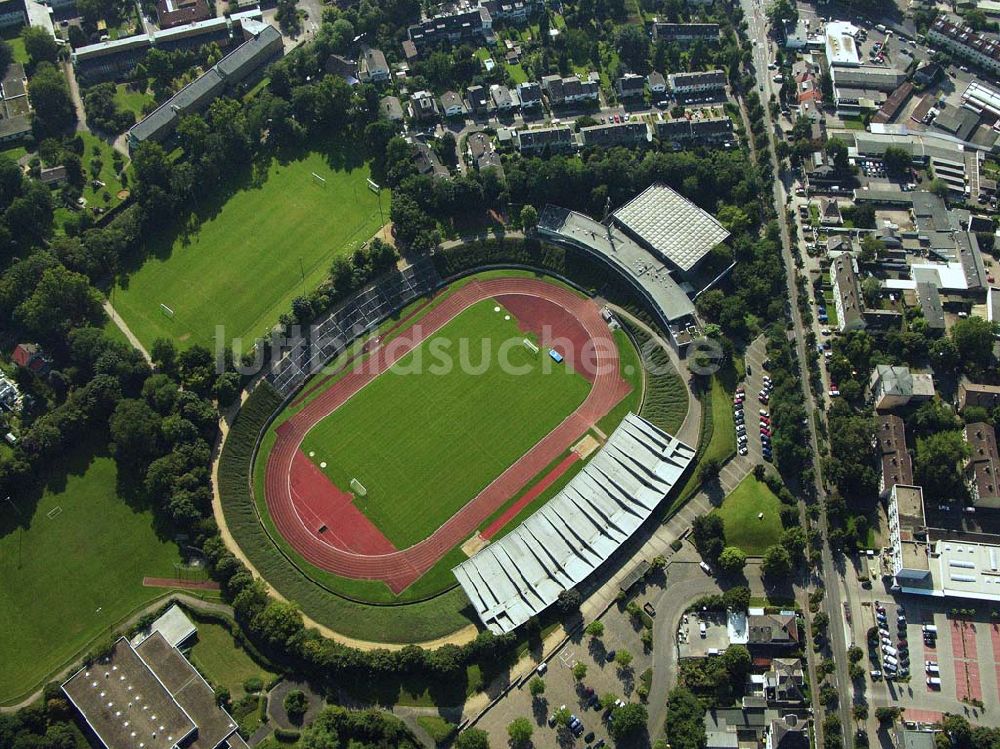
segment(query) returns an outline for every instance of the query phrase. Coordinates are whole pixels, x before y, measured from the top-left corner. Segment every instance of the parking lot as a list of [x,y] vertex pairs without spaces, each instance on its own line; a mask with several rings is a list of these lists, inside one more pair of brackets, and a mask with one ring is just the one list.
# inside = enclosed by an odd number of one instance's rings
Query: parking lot
[[[533,744],[538,747],[577,746],[593,749],[602,741],[613,746],[604,720],[606,712],[599,706],[590,706],[592,697],[613,694],[625,701],[637,701],[635,689],[644,671],[652,665],[652,653],[645,652],[640,639],[640,631],[627,614],[614,607],[601,619],[605,626],[604,635],[597,639],[580,633],[579,638],[567,643],[547,664],[543,676],[545,692],[533,699],[526,683],[511,690],[502,702],[502,708],[490,710],[476,726],[489,732],[493,746],[506,745],[508,724],[516,717],[527,717],[534,727]],[[564,728],[550,724],[551,715],[563,706],[580,720],[582,728],[576,735]],[[628,669],[620,669],[613,660],[614,654],[624,648],[634,657]],[[586,675],[577,682],[572,669],[578,662],[587,666]],[[642,605],[651,596],[639,596],[636,600]]]
[[[996,705],[1000,691],[1000,624],[983,615],[972,618],[950,618],[940,603],[907,597],[902,607],[890,598],[880,599],[886,616],[880,623],[874,603],[863,606],[863,626],[857,634],[857,644],[862,645],[868,628],[882,624],[882,631],[889,632],[892,647],[900,653],[899,642],[901,634],[908,645],[910,667],[907,679],[897,667],[898,678],[886,680],[886,661],[881,639],[865,648],[868,667],[868,687],[871,705],[902,707],[921,714],[946,712],[966,715],[975,722],[990,725],[1000,725],[1000,717],[995,710],[984,711],[975,704]],[[936,637],[925,638],[924,625],[936,626]],[[906,621],[905,629],[898,629],[897,618],[901,611],[905,613]],[[884,677],[872,678],[871,670],[881,671]],[[899,664],[904,663],[899,655],[895,655]]]
[[738,448],[741,455],[745,455],[754,464],[771,460],[770,445],[770,425],[769,397],[760,398],[762,393],[769,393],[769,376],[763,365],[766,357],[764,340],[761,336],[749,346],[745,354],[746,377],[741,385],[743,398],[734,398],[734,419],[736,423]]
[[697,658],[720,654],[729,646],[729,637],[725,615],[716,613],[705,613],[703,614],[685,614],[680,623],[677,634],[678,642],[678,650],[680,658]]

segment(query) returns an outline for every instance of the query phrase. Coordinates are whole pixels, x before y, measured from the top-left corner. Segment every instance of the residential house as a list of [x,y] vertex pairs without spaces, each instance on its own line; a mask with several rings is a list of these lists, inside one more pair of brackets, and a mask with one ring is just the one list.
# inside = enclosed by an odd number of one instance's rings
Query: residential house
[[585,82],[575,75],[563,78],[556,75],[544,76],[541,82],[542,89],[546,92],[550,106],[558,106],[575,103],[595,101],[599,101],[599,83],[591,74]]
[[466,92],[468,104],[471,111],[475,113],[482,113],[487,111],[489,106],[489,94],[483,86],[477,85],[469,87]]
[[358,63],[358,77],[361,82],[382,83],[390,82],[391,72],[386,60],[385,56],[381,50],[373,48],[366,48],[363,52]]
[[465,110],[462,99],[455,91],[447,91],[441,95],[440,100],[441,111],[445,117],[457,117],[463,115]]
[[958,387],[958,410],[962,411],[969,406],[981,407],[990,410],[1000,406],[1000,385],[991,385],[971,382],[967,377],[963,376],[960,380]]
[[448,169],[441,163],[437,155],[431,147],[426,143],[422,141],[410,141],[414,148],[413,160],[418,172],[422,175],[429,175],[440,178],[446,178],[450,176]]
[[331,54],[327,59],[325,66],[326,72],[332,75],[340,77],[351,83],[356,83],[358,80],[358,66],[356,62],[347,59],[339,55]]
[[529,109],[541,108],[542,104],[542,90],[540,85],[536,82],[524,82],[517,85],[516,89],[522,112]]
[[492,140],[486,133],[476,132],[469,135],[467,139],[467,148],[469,159],[476,169],[481,171],[487,168],[496,169],[502,178],[503,174],[502,162]]
[[929,400],[935,395],[932,374],[914,374],[908,367],[879,364],[872,373],[868,387],[876,410],[889,410],[912,402],[917,403]]
[[843,218],[840,209],[838,200],[834,198],[832,199],[821,199],[820,206],[819,216],[821,224],[828,226],[839,226],[843,225]]
[[763,648],[789,648],[798,646],[800,642],[800,636],[795,612],[782,612],[775,614],[765,613],[761,610],[749,612],[748,619],[748,647],[752,649],[756,647]]
[[715,70],[689,73],[672,73],[668,75],[670,89],[675,94],[691,94],[724,93],[726,84],[726,77],[724,71],[715,68]]
[[644,95],[645,89],[645,79],[643,76],[631,73],[627,73],[616,80],[616,89],[619,97],[623,100],[641,99]]
[[500,112],[507,112],[514,108],[516,103],[509,88],[503,85],[493,84],[490,88],[490,97],[494,108]]
[[20,401],[20,393],[15,383],[0,372],[0,407],[6,408],[7,410],[14,411],[18,409]]
[[831,266],[831,278],[835,307],[837,312],[838,328],[841,333],[865,328],[864,309],[854,260],[853,256],[845,254],[833,259]]
[[428,90],[418,91],[411,95],[411,106],[412,116],[419,121],[427,121],[436,119],[439,115],[435,98]]
[[807,722],[793,714],[789,714],[771,721],[765,731],[763,749],[810,749],[811,744],[807,729]]
[[801,660],[797,658],[772,658],[769,670],[764,673],[764,696],[769,704],[778,703],[785,705],[798,705],[805,703],[805,696],[804,692],[805,678]]
[[965,474],[973,504],[977,507],[1000,509],[1000,458],[998,452],[996,433],[993,426],[985,422],[976,422],[965,426],[964,438],[970,449],[970,455],[966,468]]
[[545,151],[552,152],[563,152],[572,150],[575,146],[572,127],[567,126],[554,126],[532,129],[524,129],[516,131],[516,144],[520,153],[525,154],[536,153]]
[[686,44],[696,41],[711,43],[718,43],[720,39],[720,25],[712,23],[677,23],[653,22],[653,39],[657,41],[663,40],[668,43]]
[[651,141],[650,129],[646,122],[622,122],[584,127],[580,129],[582,144],[586,146],[598,146],[609,147],[617,145],[639,145]]
[[943,48],[995,74],[1000,74],[1000,42],[994,37],[985,33],[981,33],[966,25],[953,23],[943,15],[937,17],[929,29],[927,35],[929,43],[933,43],[935,47]]
[[731,142],[734,138],[732,121],[723,111],[714,109],[700,109],[694,111],[686,110],[683,116],[677,118],[664,114],[655,124],[657,137],[662,141],[674,143],[680,145],[691,143],[706,144]]
[[877,413],[875,423],[875,441],[881,467],[879,488],[881,497],[886,498],[896,484],[913,485],[913,469],[911,457],[906,445],[905,426],[903,419],[894,414],[885,414]]
[[60,185],[66,182],[67,176],[67,171],[65,166],[61,165],[50,167],[44,167],[40,169],[39,177],[39,181],[46,186],[52,187]]
[[392,122],[398,122],[404,120],[404,113],[401,101],[397,96],[385,96],[380,101],[380,111],[386,118]]
[[41,347],[35,343],[19,343],[14,348],[11,354],[11,358],[15,365],[22,368],[30,370],[36,374],[43,375],[48,372],[51,364],[51,359],[46,355]]
[[446,41],[453,44],[465,42],[493,41],[492,18],[488,9],[482,5],[455,11],[440,13],[408,28],[408,40],[414,45],[416,54],[422,54],[426,47],[439,44]]

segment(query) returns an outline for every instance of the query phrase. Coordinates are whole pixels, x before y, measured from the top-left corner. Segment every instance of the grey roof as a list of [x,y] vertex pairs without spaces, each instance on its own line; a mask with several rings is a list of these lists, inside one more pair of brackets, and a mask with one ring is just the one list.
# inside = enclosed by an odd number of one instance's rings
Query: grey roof
[[897,746],[901,749],[935,749],[936,745],[935,736],[936,731],[916,730],[912,730],[901,727],[896,731],[897,739]]
[[615,221],[684,272],[691,270],[717,245],[729,238],[729,232],[711,215],[664,184],[657,183],[652,185],[634,199],[617,210],[613,214]]
[[555,602],[560,593],[583,581],[610,557],[653,512],[679,480],[693,458],[695,450],[630,412],[602,447],[564,489],[509,534],[486,547],[452,570],[483,622],[494,633],[510,632]]
[[677,282],[661,259],[614,226],[607,226],[584,215],[554,206],[548,205],[539,219],[538,230],[544,236],[582,248],[597,255],[606,262],[612,264],[643,292],[669,323],[694,316],[695,310],[694,304]]
[[724,88],[726,84],[726,77],[724,71],[718,69],[708,71],[673,73],[669,74],[668,78],[671,88],[698,86],[711,86],[719,88]]
[[916,292],[921,309],[928,328],[940,331],[945,329],[945,318],[938,289],[933,283],[919,282],[916,286]]
[[392,96],[385,96],[380,101],[380,110],[382,114],[386,116],[389,120],[394,121],[400,120],[404,117],[402,105],[398,97]]
[[216,66],[225,79],[234,78],[240,80],[248,75],[259,63],[260,59],[269,56],[273,50],[273,44],[280,44],[282,38],[280,32],[272,26],[266,24],[257,36],[247,41],[232,52],[221,59]]
[[834,84],[839,87],[880,90],[888,92],[897,88],[906,78],[905,73],[894,68],[869,65],[863,65],[859,67],[847,67],[837,66],[830,68]]

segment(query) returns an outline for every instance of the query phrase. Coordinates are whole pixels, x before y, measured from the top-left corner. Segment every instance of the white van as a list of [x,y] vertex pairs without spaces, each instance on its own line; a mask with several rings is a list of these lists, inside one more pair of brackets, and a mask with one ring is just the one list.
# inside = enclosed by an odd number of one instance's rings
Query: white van
[[940,678],[934,677],[928,677],[926,680],[927,685],[932,688],[940,689],[941,683]]
[[938,632],[936,625],[923,625],[922,630],[925,634],[930,634],[928,635],[936,636]]
[[701,638],[707,638],[707,628],[705,622],[700,622],[699,629]]
[[896,658],[892,656],[883,656],[883,662],[886,666],[890,666],[894,668],[898,667],[898,662]]
[[938,676],[940,672],[938,665],[928,665],[924,668],[928,674],[934,676]]
[[896,648],[887,645],[883,645],[882,649],[885,656],[895,658],[898,656],[898,652]]
[[700,564],[701,569],[707,574],[712,575],[712,570],[710,566],[706,562],[702,561]]

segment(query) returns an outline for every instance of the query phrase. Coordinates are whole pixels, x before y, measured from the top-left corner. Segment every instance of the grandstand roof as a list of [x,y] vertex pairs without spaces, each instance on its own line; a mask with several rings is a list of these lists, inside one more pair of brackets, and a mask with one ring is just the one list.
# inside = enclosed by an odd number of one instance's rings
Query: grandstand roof
[[485,625],[496,634],[511,631],[555,602],[559,594],[584,580],[611,556],[643,523],[677,483],[694,456],[695,450],[631,412],[612,434],[604,446],[562,491],[515,529],[452,570]]
[[614,266],[640,288],[669,323],[694,316],[695,310],[694,304],[670,273],[665,264],[654,254],[614,226],[607,226],[587,216],[559,207],[547,205],[539,219],[538,230],[542,236],[569,243],[595,254]]
[[729,238],[729,232],[711,215],[664,184],[654,184],[612,214],[615,221],[670,262],[685,272],[691,270],[717,245]]

